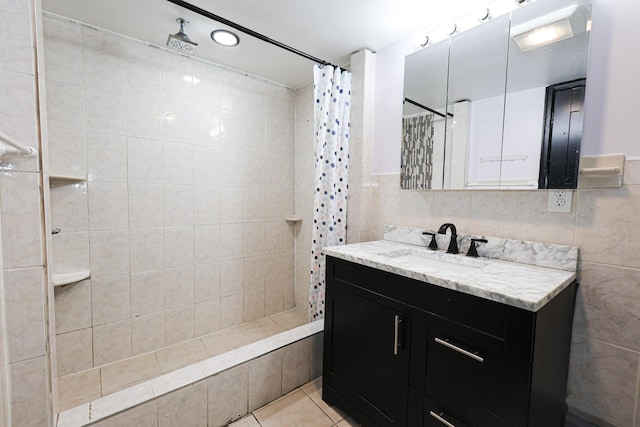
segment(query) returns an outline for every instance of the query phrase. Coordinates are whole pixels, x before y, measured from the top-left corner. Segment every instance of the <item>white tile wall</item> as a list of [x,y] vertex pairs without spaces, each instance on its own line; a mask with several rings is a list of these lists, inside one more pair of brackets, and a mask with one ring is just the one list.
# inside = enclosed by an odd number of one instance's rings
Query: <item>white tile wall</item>
[[132,318],[115,321],[115,322],[98,325],[94,325],[93,330],[93,362],[95,366],[99,366],[132,356],[131,336],[131,326]]
[[42,248],[41,221],[41,207],[38,175],[34,173],[0,171],[2,182],[1,192],[2,200],[3,237],[6,249],[3,254],[4,269],[27,267],[41,264],[43,255]]
[[75,285],[59,287],[55,288],[56,314],[55,321],[57,332],[61,334],[72,331],[88,328],[92,326],[91,282],[87,279]]
[[56,350],[58,374],[61,376],[79,372],[93,367],[93,331],[91,327],[87,328],[59,334],[55,337],[57,346]]
[[[248,412],[248,364],[244,364],[240,366],[221,373],[211,378],[208,383],[209,390],[208,399],[209,412],[208,414],[210,426],[219,427],[226,426],[229,421],[235,420],[240,418]],[[225,393],[220,393],[219,390],[225,390]]]
[[131,318],[130,288],[130,275],[119,275],[92,279],[91,305],[92,309],[92,320],[93,326],[101,325],[121,320]]
[[16,426],[51,425],[52,415],[49,392],[51,384],[47,368],[48,333],[45,320],[45,302],[48,297],[45,277],[42,224],[42,193],[40,183],[40,144],[37,81],[35,62],[35,40],[38,30],[35,26],[36,1],[10,1],[0,3],[0,14],[5,22],[0,30],[0,36],[4,41],[0,50],[0,130],[24,144],[38,148],[38,156],[6,155],[0,162],[1,237],[0,284],[0,396],[0,424]]
[[194,268],[190,266],[188,267],[184,267],[168,269],[165,270],[165,287],[164,291],[165,307],[166,309],[175,308],[187,305],[193,304],[194,300]]
[[133,316],[163,311],[165,305],[164,291],[165,277],[164,270],[145,272],[131,274],[131,310]]
[[150,184],[130,184],[128,185],[129,205],[129,224],[131,228],[152,227],[163,227],[163,197],[164,191],[162,185]]
[[48,399],[47,372],[47,362],[45,356],[14,363],[10,365],[12,406],[11,411],[12,427],[28,427],[37,425],[42,426],[50,425],[50,418],[48,405],[46,403]]
[[132,317],[132,353],[135,355],[149,352],[162,347],[165,345],[165,311],[160,311],[149,314]]
[[44,279],[42,266],[23,269],[7,270],[4,275],[4,291],[5,319],[7,331],[8,359],[9,363],[45,356],[46,331],[44,313],[44,289],[43,285]]
[[92,132],[88,132],[86,137],[87,169],[89,181],[108,182],[114,183],[119,182],[123,183],[127,182],[127,142],[125,136]]
[[283,367],[282,360],[282,354],[283,350],[277,350],[273,352],[249,362],[249,410],[250,412],[276,399],[281,395],[282,387],[282,371]]
[[171,427],[181,425],[197,427],[207,427],[207,383],[204,381],[187,387],[162,398],[158,399],[158,427]]
[[221,325],[221,301],[220,296],[212,299],[201,302],[195,304],[195,336],[201,336],[212,333],[220,329]]
[[194,337],[195,323],[195,309],[193,304],[165,310],[165,340],[167,345],[175,344],[184,341],[188,340]]
[[[86,173],[86,147],[84,139],[85,136],[84,127],[79,128],[75,127],[59,127],[52,124],[48,127],[50,158],[50,170],[52,175],[69,175],[84,176]],[[70,126],[74,126],[78,119],[76,116],[69,122]],[[56,116],[54,110],[50,115]],[[84,117],[82,115],[77,117]]]

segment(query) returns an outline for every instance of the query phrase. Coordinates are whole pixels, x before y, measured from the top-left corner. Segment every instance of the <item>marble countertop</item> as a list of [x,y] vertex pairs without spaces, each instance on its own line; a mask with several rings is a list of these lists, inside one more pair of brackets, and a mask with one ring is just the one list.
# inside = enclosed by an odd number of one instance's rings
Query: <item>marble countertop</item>
[[[452,255],[442,251],[432,251],[422,246],[384,240],[338,246],[326,247],[322,250],[326,255],[360,264],[446,288],[466,293],[531,311],[537,311],[576,279],[575,272],[489,258],[475,258],[467,257],[462,254]],[[424,257],[425,263],[420,262]]]

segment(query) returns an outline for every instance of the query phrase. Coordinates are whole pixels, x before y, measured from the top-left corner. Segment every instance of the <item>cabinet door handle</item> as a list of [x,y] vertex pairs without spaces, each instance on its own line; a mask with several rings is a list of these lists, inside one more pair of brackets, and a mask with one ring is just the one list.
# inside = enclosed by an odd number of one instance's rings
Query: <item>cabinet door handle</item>
[[445,340],[436,337],[435,342],[442,345],[447,347],[464,355],[482,363],[484,360],[484,358],[476,354],[470,352],[451,343],[447,340]]
[[394,355],[398,355],[398,350],[401,346],[402,344],[400,340],[400,326],[402,322],[402,318],[398,315],[395,315],[394,322],[394,344],[393,353]]
[[430,415],[434,418],[440,422],[444,425],[448,427],[455,427],[455,425],[449,422],[445,419],[442,417],[443,413],[439,414],[434,413],[436,412],[430,411]]

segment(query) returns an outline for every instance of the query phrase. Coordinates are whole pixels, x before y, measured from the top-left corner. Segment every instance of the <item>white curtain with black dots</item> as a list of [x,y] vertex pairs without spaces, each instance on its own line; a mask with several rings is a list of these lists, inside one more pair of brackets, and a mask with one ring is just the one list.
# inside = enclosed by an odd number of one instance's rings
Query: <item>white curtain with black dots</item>
[[314,70],[314,119],[315,141],[315,190],[312,243],[310,302],[310,319],[316,320],[324,317],[325,307],[325,257],[321,250],[327,246],[342,245],[346,243],[347,201],[348,177],[351,73],[338,67],[315,65]]

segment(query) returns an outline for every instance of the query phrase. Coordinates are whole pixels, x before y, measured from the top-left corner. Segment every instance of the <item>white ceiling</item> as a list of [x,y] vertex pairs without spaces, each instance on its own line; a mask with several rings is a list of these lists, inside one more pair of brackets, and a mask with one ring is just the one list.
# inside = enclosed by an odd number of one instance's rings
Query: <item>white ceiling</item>
[[[210,12],[316,57],[338,65],[347,65],[351,53],[366,48],[375,51],[420,31],[431,29],[465,14],[472,8],[478,9],[478,0],[218,0],[192,0],[191,3]],[[312,62],[239,32],[241,40],[239,47],[225,48],[217,45],[210,40],[211,31],[225,26],[164,0],[42,0],[44,10],[158,45],[165,45],[168,35],[178,32],[177,16],[191,21],[185,31],[193,41],[199,43],[194,56],[275,81],[292,88],[298,88],[312,81]]]

